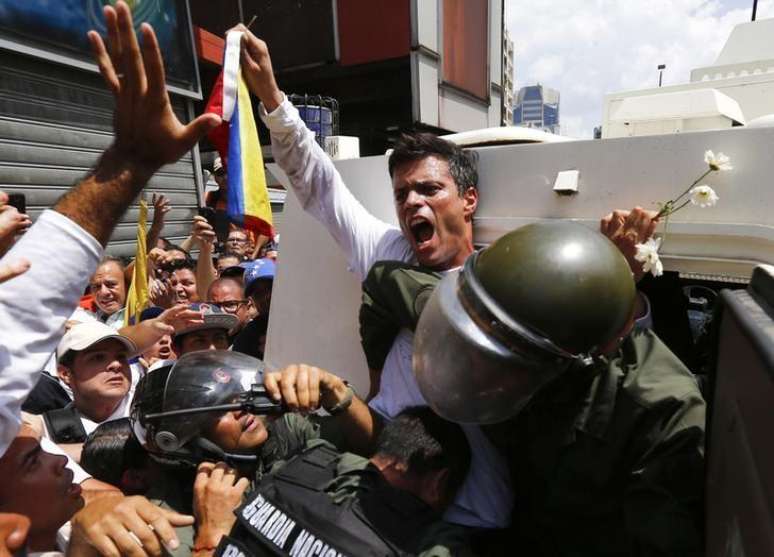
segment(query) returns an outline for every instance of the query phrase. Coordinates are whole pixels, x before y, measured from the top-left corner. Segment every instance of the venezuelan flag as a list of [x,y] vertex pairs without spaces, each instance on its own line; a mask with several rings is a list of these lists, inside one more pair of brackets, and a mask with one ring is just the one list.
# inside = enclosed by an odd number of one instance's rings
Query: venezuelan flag
[[206,110],[218,114],[224,121],[221,126],[210,132],[209,138],[218,150],[227,170],[227,213],[231,221],[241,226],[271,238],[274,234],[271,209],[261,149],[249,91],[240,66],[241,33],[232,32],[228,34],[224,62],[224,69],[215,85]]
[[141,199],[137,228],[137,239],[134,266],[132,272],[132,281],[127,296],[125,307],[124,326],[135,324],[139,321],[139,315],[149,304],[147,262],[147,233],[146,228],[148,209],[147,203]]

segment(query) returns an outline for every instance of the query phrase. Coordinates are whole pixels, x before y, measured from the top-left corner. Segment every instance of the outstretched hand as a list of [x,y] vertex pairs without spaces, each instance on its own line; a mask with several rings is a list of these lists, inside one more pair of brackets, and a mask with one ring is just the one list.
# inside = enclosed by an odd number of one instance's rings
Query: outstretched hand
[[170,201],[165,195],[153,193],[152,197],[153,213],[152,227],[162,229],[163,227],[166,216],[172,209]]
[[165,310],[154,321],[154,326],[160,333],[165,334],[174,335],[176,331],[192,326],[203,325],[204,321],[201,311],[192,310],[186,305],[178,305]]
[[605,216],[600,223],[600,231],[614,243],[626,258],[634,276],[635,282],[639,281],[644,275],[642,264],[633,258],[637,252],[636,245],[646,242],[653,235],[658,224],[657,212],[635,207],[631,211],[617,210]]
[[141,24],[142,44],[140,48],[133,26],[131,13],[124,0],[119,0],[115,7],[105,6],[104,13],[107,30],[107,49],[101,36],[95,31],[90,31],[88,35],[100,72],[115,98],[116,104],[114,116],[115,139],[114,148],[117,155],[130,161],[152,173],[163,165],[175,162],[209,131],[220,124],[220,118],[212,113],[204,114],[184,126],[174,113],[165,86],[165,72],[159,47],[153,28],[146,23]]
[[68,555],[124,555],[134,557],[159,556],[168,554],[164,547],[174,550],[181,546],[174,527],[193,525],[194,517],[160,508],[141,496],[125,497],[120,495],[99,497],[88,504],[71,519],[72,533]]

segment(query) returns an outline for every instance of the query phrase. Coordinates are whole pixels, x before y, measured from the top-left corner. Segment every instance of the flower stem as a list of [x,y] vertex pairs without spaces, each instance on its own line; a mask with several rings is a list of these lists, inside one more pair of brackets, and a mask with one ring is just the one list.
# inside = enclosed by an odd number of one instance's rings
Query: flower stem
[[663,216],[667,216],[672,214],[686,205],[688,201],[682,204],[673,210],[671,208],[674,204],[690,192],[692,188],[698,184],[702,180],[714,170],[710,168],[690,184],[686,190],[677,197],[665,203],[661,210],[657,213],[655,220]]

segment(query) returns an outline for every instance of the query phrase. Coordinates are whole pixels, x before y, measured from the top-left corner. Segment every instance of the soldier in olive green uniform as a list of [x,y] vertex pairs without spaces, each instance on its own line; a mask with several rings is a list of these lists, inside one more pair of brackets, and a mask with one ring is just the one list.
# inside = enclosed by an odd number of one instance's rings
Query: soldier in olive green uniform
[[310,441],[303,451],[287,460],[275,463],[236,512],[237,522],[230,534],[222,539],[216,555],[338,555],[359,556],[418,555],[422,557],[446,557],[463,554],[466,538],[464,530],[441,521],[442,511],[453,498],[469,467],[470,451],[465,437],[458,425],[443,420],[427,408],[408,408],[386,425],[379,438],[375,455],[369,459],[350,453],[342,453],[323,440]]
[[[172,368],[150,372],[139,384],[131,412],[135,434],[161,468],[161,476],[145,496],[160,506],[191,515],[193,510],[196,467],[202,461],[224,461],[254,479],[257,491],[242,508],[248,516],[232,534],[230,555],[243,543],[251,549],[245,554],[285,554],[278,545],[264,551],[262,543],[278,539],[278,515],[300,526],[294,532],[282,530],[288,551],[293,544],[325,539],[336,547],[374,547],[377,555],[421,554],[442,557],[450,554],[450,549],[464,542],[459,530],[440,521],[440,511],[448,504],[467,473],[470,459],[469,447],[459,427],[432,414],[419,416],[414,422],[422,421],[425,443],[404,458],[400,451],[412,446],[412,439],[397,439],[386,430],[387,444],[381,437],[382,459],[377,455],[370,460],[336,450],[334,443],[346,447],[347,423],[357,421],[357,406],[364,404],[350,395],[329,396],[342,380],[331,376],[320,379],[320,403],[332,416],[319,419],[285,411],[285,402],[277,404],[264,387],[263,362],[242,354],[225,351],[199,351],[181,357]],[[192,526],[176,530],[180,545],[171,555],[189,555],[200,543]],[[272,507],[254,508],[257,495],[272,497]],[[279,379],[284,397],[288,395],[286,369]],[[328,504],[315,506],[312,513],[304,507],[316,500]],[[268,532],[274,525],[271,538],[261,541],[260,531]],[[416,485],[433,487],[436,478],[438,490],[413,489]],[[393,427],[399,436],[406,433],[398,423]],[[359,514],[348,512],[355,507]],[[292,485],[290,490],[278,487]]]
[[379,367],[386,338],[400,328],[416,326],[414,365],[421,391],[435,411],[454,421],[485,423],[488,436],[508,458],[516,504],[509,535],[512,544],[504,553],[523,551],[525,555],[700,555],[702,551],[702,508],[705,405],[694,377],[651,331],[631,331],[635,287],[625,260],[606,239],[582,226],[566,223],[530,225],[507,235],[467,261],[462,271],[444,276],[390,262],[376,265],[365,282],[360,330],[370,366]]

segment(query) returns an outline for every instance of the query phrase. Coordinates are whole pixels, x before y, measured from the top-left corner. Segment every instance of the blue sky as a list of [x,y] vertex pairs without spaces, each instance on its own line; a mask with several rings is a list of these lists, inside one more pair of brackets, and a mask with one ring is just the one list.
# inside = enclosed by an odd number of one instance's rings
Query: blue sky
[[[552,0],[541,2],[530,0],[506,0],[506,22],[515,47],[515,88],[539,82],[559,90],[561,95],[561,121],[563,134],[585,138],[591,137],[593,127],[601,123],[603,97],[606,93],[657,86],[657,64],[665,63],[664,84],[687,83],[691,69],[713,63],[735,24],[750,21],[753,0]],[[774,0],[758,0],[758,19],[774,17]]]

